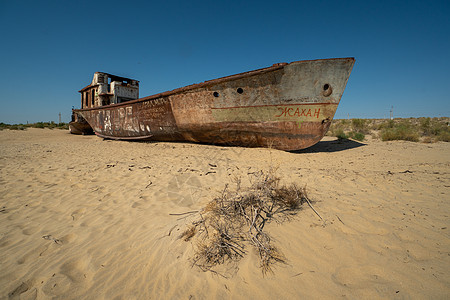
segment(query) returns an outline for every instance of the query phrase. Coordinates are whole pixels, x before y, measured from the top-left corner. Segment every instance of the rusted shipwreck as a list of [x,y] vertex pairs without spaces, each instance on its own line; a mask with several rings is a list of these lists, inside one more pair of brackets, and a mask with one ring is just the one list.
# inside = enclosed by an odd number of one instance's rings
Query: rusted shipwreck
[[95,73],[91,84],[80,90],[81,96],[81,109],[73,109],[73,120],[70,124],[71,133],[87,133],[93,130],[97,136],[110,139],[167,141],[185,141],[253,147],[271,147],[283,150],[300,150],[316,144],[327,132],[343,93],[354,63],[354,58],[338,58],[279,63],[265,68],[195,84],[139,99],[139,81],[100,72]]

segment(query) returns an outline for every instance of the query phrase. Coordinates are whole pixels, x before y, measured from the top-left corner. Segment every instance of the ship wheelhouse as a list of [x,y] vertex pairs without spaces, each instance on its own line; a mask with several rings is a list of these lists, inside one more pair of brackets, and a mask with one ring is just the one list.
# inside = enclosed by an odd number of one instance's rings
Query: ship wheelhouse
[[102,72],[96,72],[90,85],[87,86],[80,90],[81,96],[81,109],[97,107],[126,102],[132,100],[139,99],[139,81],[133,79],[117,76]]

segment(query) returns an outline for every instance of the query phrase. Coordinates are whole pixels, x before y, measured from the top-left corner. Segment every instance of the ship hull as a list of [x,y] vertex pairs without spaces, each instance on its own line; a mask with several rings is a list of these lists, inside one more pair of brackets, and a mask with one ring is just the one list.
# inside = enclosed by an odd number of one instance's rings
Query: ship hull
[[74,120],[69,123],[69,131],[71,134],[82,135],[87,135],[94,134],[93,128],[89,125],[90,124],[80,117],[77,118],[73,118],[76,120]]
[[88,122],[98,136],[105,138],[122,139],[142,139],[160,141],[184,141],[252,147],[270,147],[283,150],[299,150],[313,145],[322,139],[330,125],[343,93],[354,63],[354,58],[344,58],[294,62],[289,64],[278,64],[267,68],[226,77],[123,103],[87,109],[73,110]]

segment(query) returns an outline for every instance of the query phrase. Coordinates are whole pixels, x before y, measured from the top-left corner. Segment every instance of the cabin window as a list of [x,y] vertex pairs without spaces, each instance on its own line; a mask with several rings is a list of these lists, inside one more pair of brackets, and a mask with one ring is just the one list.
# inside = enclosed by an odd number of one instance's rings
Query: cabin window
[[94,88],[92,91],[91,89],[91,106],[94,106],[95,92]]
[[87,92],[83,95],[85,95],[85,108],[89,107],[88,106],[88,93]]

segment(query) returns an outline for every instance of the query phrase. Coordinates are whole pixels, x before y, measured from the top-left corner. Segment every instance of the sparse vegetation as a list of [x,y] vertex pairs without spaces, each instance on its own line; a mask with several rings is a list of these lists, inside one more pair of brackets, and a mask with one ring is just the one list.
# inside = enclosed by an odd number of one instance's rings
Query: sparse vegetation
[[342,128],[339,128],[335,130],[333,134],[335,136],[339,139],[348,139],[349,137],[344,131]]
[[438,118],[420,118],[419,120],[422,131],[424,136],[428,138],[429,142],[439,141],[450,142],[450,126],[449,121],[445,122],[441,122]]
[[10,125],[9,128],[11,130],[25,130],[25,127],[22,125]]
[[369,133],[370,129],[368,125],[369,120],[363,119],[356,119],[348,120],[342,119],[344,120],[334,120],[329,130],[329,135],[337,137],[340,139],[347,139],[351,138],[359,141],[363,141],[365,139],[365,135]]
[[415,142],[418,142],[420,137],[419,131],[417,126],[414,127],[408,120],[402,120],[399,122],[394,122],[394,120],[389,120],[384,126],[382,125],[380,134],[383,141],[398,140],[403,140]]
[[41,122],[26,124],[10,124],[0,123],[0,130],[8,129],[11,130],[25,130],[28,128],[45,128],[54,129],[54,128],[67,130],[70,128],[69,127],[68,123],[56,123],[52,121],[48,122]]
[[271,172],[261,172],[252,175],[250,187],[246,188],[242,187],[240,180],[236,180],[236,187],[233,191],[226,185],[221,196],[214,199],[200,212],[198,218],[190,224],[180,237],[186,241],[195,240],[195,254],[193,258],[193,264],[205,271],[212,271],[215,266],[228,262],[237,261],[246,254],[246,244],[252,245],[258,251],[262,273],[272,272],[272,264],[276,262],[284,262],[285,258],[278,248],[274,246],[271,237],[264,230],[265,226],[272,221],[281,222],[287,220],[297,213],[303,203],[309,201],[305,189],[295,185],[285,186],[280,186],[280,179]]
[[349,137],[356,140],[361,141],[363,141],[365,139],[365,135],[363,133],[359,132],[351,132],[351,135]]
[[379,138],[384,141],[397,140],[404,140],[416,142],[423,142],[428,143],[440,141],[450,142],[450,129],[449,124],[450,118],[444,117],[442,118],[417,118],[386,120],[387,119],[367,119],[333,120],[327,135],[337,137],[340,139],[354,139],[362,142],[367,134],[374,138]]
[[352,127],[352,131],[360,133],[365,134],[369,133],[369,129],[368,124],[369,120],[363,119],[352,119],[352,124],[351,122]]

